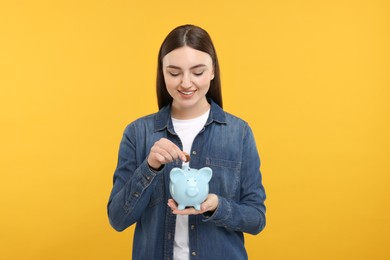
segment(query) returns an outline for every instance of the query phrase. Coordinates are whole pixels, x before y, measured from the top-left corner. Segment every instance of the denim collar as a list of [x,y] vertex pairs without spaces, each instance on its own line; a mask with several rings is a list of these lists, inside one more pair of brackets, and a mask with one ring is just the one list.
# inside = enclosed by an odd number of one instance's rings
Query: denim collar
[[[158,113],[156,114],[155,119],[154,130],[155,132],[164,130],[165,128],[170,132],[174,134],[175,133],[174,131],[170,113],[171,109],[171,104],[167,105],[160,109]],[[224,112],[222,108],[212,100],[208,98],[208,101],[211,105],[209,117],[205,125],[207,125],[206,126],[214,122],[222,124],[226,124],[226,117]]]

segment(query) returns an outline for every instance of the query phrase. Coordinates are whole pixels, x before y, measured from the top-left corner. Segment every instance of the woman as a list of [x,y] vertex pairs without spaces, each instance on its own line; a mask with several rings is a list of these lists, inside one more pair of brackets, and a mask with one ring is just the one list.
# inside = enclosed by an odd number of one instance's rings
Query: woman
[[[257,234],[265,227],[265,193],[261,180],[260,161],[253,134],[246,122],[222,110],[222,101],[219,66],[215,49],[211,39],[207,32],[198,26],[184,25],[176,28],[168,34],[159,51],[157,77],[157,93],[159,109],[157,113],[140,118],[127,126],[120,145],[118,162],[114,177],[114,183],[108,205],[108,214],[110,222],[114,229],[121,231],[136,223],[133,246],[133,259],[247,259],[243,233]],[[186,164],[195,169],[210,167],[214,173],[209,185],[209,194],[199,211],[191,207],[179,211],[169,192],[169,172],[174,167],[181,167]],[[186,153],[190,154],[191,158],[187,163]]]

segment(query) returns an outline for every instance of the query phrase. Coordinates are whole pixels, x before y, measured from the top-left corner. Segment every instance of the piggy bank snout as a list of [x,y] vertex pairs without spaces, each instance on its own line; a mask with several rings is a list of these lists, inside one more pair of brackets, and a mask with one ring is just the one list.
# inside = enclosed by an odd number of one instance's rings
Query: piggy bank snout
[[195,197],[197,194],[198,196],[199,190],[197,187],[188,187],[186,190],[186,194],[190,197]]

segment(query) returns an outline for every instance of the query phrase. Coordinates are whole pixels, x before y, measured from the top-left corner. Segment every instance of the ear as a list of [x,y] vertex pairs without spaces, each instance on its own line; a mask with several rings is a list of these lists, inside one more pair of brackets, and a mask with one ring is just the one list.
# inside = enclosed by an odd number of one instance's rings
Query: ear
[[170,179],[172,183],[178,182],[176,181],[181,177],[179,176],[183,175],[183,171],[179,168],[173,168],[170,172]]
[[209,182],[212,176],[212,169],[208,167],[203,167],[205,168],[201,168],[199,171],[199,174],[204,177],[206,178],[204,179],[208,182]]

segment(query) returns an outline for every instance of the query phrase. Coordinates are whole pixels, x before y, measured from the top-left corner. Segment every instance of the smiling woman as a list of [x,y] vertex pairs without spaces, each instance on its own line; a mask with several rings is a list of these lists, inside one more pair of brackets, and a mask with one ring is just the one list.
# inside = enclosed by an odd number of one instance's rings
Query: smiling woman
[[[191,72],[195,74],[199,74],[204,70],[197,70],[196,66],[206,66],[212,73],[212,77],[209,83],[210,87],[205,97],[213,99],[222,109],[222,100],[219,64],[215,48],[209,34],[204,30],[195,26],[179,26],[168,34],[160,48],[158,56],[157,79],[157,95],[159,108],[160,108],[171,103],[173,99],[171,95],[168,92],[166,84],[167,79],[165,75],[168,68],[163,66],[173,67],[171,69],[178,69],[169,72],[173,72],[173,75],[179,74],[184,69],[191,68]],[[183,59],[192,64],[186,64],[187,68],[178,65],[181,61],[177,58]],[[179,50],[182,48],[184,49],[188,48],[192,51]],[[173,61],[171,60],[167,64],[167,59],[173,59]],[[174,64],[173,62],[180,62],[178,64]]]
[[172,117],[179,119],[189,119],[200,116],[210,109],[210,104],[207,102],[206,95],[210,87],[210,82],[214,77],[214,72],[210,55],[204,52],[185,46],[168,53],[163,59],[163,70],[166,88],[168,92],[173,99],[171,113]]
[[[126,127],[120,147],[118,163],[114,176],[114,184],[108,205],[108,213],[111,225],[115,230],[122,231],[137,222],[133,243],[133,259],[189,259],[190,255],[203,259],[248,259],[244,243],[244,232],[257,235],[265,226],[265,192],[261,180],[259,156],[251,129],[246,122],[222,110],[222,99],[218,60],[213,44],[207,32],[198,26],[185,25],[175,28],[165,39],[160,49],[158,62],[157,95],[160,110],[155,114],[138,119]],[[173,168],[183,166],[199,169],[207,166],[212,169],[213,176],[210,182],[209,194],[200,206],[195,208],[179,208],[176,202],[171,198],[169,190],[169,173]],[[191,154],[191,162],[186,159],[186,154]]]

